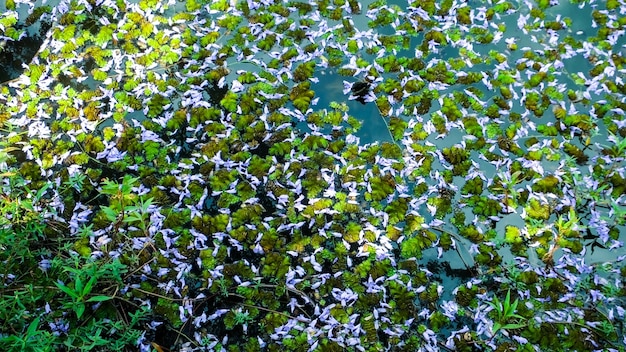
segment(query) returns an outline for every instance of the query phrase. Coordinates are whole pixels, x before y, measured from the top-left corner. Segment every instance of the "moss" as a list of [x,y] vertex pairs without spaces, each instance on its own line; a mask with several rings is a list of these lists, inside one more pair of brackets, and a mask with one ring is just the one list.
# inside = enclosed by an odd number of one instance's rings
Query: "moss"
[[502,260],[501,256],[491,247],[480,243],[479,248],[479,253],[475,255],[474,259],[478,264],[483,265],[490,267],[496,267],[501,264]]
[[509,243],[514,244],[523,242],[523,238],[521,236],[520,230],[516,227],[509,225],[508,224],[505,228],[505,235],[504,237],[506,242]]
[[552,175],[548,175],[534,183],[531,189],[536,192],[550,193],[561,194],[561,190],[558,188],[560,181],[556,176]]
[[532,198],[529,203],[525,208],[529,217],[535,219],[544,220],[548,220],[550,216],[550,208],[548,204],[542,204],[538,199]]
[[467,288],[467,286],[459,286],[456,294],[455,299],[458,304],[463,307],[470,307],[476,302],[475,297],[476,299],[477,290],[475,286],[471,288]]
[[464,237],[468,239],[474,243],[480,243],[483,241],[484,237],[478,230],[474,225],[469,225],[461,230],[459,234]]
[[563,148],[564,152],[575,159],[577,164],[582,165],[586,164],[589,158],[580,148],[570,143],[565,143],[563,144]]
[[483,188],[484,184],[482,179],[478,176],[466,181],[461,190],[461,194],[466,195],[470,194],[479,195],[483,192]]

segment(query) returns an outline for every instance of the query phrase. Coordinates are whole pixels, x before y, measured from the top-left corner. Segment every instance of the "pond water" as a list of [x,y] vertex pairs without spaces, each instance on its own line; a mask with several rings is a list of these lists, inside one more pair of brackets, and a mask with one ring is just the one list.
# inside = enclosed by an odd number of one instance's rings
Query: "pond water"
[[[343,1],[276,1],[43,0],[16,3],[15,13],[4,8],[2,33],[25,30],[21,41],[5,42],[0,56],[25,61],[3,66],[0,117],[18,130],[2,134],[5,144],[23,153],[3,166],[15,168],[50,203],[50,216],[67,226],[72,250],[41,252],[40,261],[77,256],[77,261],[123,263],[131,272],[120,286],[120,304],[107,307],[121,314],[127,303],[146,305],[147,336],[137,340],[142,350],[179,348],[299,350],[394,350],[487,350],[556,347],[540,330],[549,328],[575,351],[626,344],[623,322],[626,225],[625,19],[626,5],[620,1]],[[520,306],[504,317],[498,302],[511,293]],[[50,312],[41,315],[53,335],[60,333],[51,321],[75,322]],[[365,105],[351,96],[353,83],[367,82]],[[40,19],[24,25],[35,9],[46,7]],[[81,276],[65,275],[54,282],[72,281]],[[149,246],[155,259],[143,260]],[[590,334],[589,339],[576,339],[577,334]]]

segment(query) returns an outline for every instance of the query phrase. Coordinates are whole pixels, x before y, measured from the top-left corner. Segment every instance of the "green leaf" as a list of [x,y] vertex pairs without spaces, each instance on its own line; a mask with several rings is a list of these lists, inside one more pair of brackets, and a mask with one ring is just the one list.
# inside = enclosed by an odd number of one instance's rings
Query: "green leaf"
[[365,194],[366,200],[380,201],[386,198],[390,195],[395,191],[395,184],[392,179],[387,177],[383,178],[377,176],[370,179],[370,183],[372,191]]
[[234,92],[230,91],[229,90],[221,101],[220,100],[220,105],[226,109],[231,112],[235,112],[237,110],[238,102],[238,97]]
[[246,71],[246,72],[241,74],[238,78],[238,81],[244,84],[248,84],[256,82],[257,79],[253,73],[251,72]]
[[108,24],[110,25],[102,26],[100,29],[95,39],[95,43],[100,46],[112,40],[113,37],[112,37],[114,30],[117,27],[113,24]]
[[58,282],[55,282],[55,284],[60,290],[64,292],[71,297],[75,299],[79,299],[79,295],[73,290],[66,286],[62,283]]
[[418,231],[418,230],[422,229],[422,223],[423,225],[425,219],[422,217],[418,215],[411,214],[406,217],[406,225],[408,230],[412,232]]
[[31,84],[36,84],[39,80],[43,73],[43,65],[30,64],[29,67],[29,72],[30,80]]
[[536,198],[529,199],[530,200],[525,208],[527,213],[528,217],[535,219],[548,220],[551,214],[550,211],[550,206],[547,204],[543,204]]
[[75,37],[76,26],[73,24],[66,26],[63,30],[59,31],[58,39],[64,42],[70,41],[71,39]]
[[315,69],[315,61],[308,61],[308,62],[301,64],[297,66],[293,73],[293,78],[295,82],[301,82],[306,80],[312,77]]
[[408,123],[402,119],[395,117],[391,117],[389,123],[389,129],[394,139],[394,140],[398,140],[402,139],[404,132],[408,125]]
[[[75,282],[75,291],[79,294],[83,292],[83,286],[82,279],[79,277],[81,276],[77,276]],[[79,296],[80,299],[80,294]]]
[[511,74],[505,73],[500,73],[497,78],[498,81],[504,85],[507,85],[515,83],[515,79]]
[[347,226],[346,227],[345,232],[343,238],[345,240],[349,243],[355,243],[359,241],[360,237],[360,232],[362,231],[362,227],[358,224],[354,222],[349,222]]
[[216,1],[212,1],[212,4],[210,5],[211,9],[220,11],[224,11],[228,10],[229,6],[229,1],[225,0],[218,0]]
[[401,256],[406,259],[414,257],[418,259],[422,257],[422,250],[430,247],[437,238],[436,234],[431,231],[422,231],[413,237],[406,239],[400,244],[401,250]]
[[[513,329],[522,328],[526,326],[528,324],[510,323],[512,324],[507,324],[501,327],[503,329]],[[495,328],[495,323],[494,326]]]
[[79,320],[82,316],[85,310],[85,304],[82,302],[76,302],[73,307],[73,308]]
[[279,143],[275,143],[270,147],[269,151],[269,155],[282,156],[286,155],[290,153],[292,149],[292,144],[288,142],[277,142]]
[[100,81],[104,81],[108,77],[107,73],[99,69],[94,69],[92,72],[92,73],[94,80]]
[[1,17],[0,20],[0,26],[6,28],[10,28],[17,23],[18,19],[17,18],[17,13],[15,12],[11,12],[6,15],[6,17]]
[[126,223],[138,222],[143,220],[142,216],[136,213],[129,213],[124,216],[123,222]]
[[142,201],[141,205],[141,209],[143,212],[147,212],[149,207],[153,204],[154,198],[150,197]]
[[503,306],[505,311],[505,315],[508,315],[508,313],[510,309],[510,291],[511,290],[507,291],[507,294],[505,298],[504,304]]
[[511,225],[507,225],[505,228],[505,241],[508,243],[514,244],[518,243],[518,244],[523,242],[519,228],[516,227]]
[[501,313],[503,309],[502,305],[497,297],[498,296],[494,296],[492,302],[487,302],[490,306],[494,308],[499,314]]
[[96,276],[92,276],[87,283],[81,293],[81,294],[83,297],[88,295],[91,291],[93,287],[96,282],[97,278]]
[[404,240],[401,244],[401,256],[406,259],[414,257],[419,259],[422,255],[420,247],[420,241],[416,238],[410,238]]
[[116,220],[118,216],[119,212],[115,210],[108,206],[105,206],[100,209],[104,212],[107,219],[107,220],[111,221],[111,222]]
[[99,296],[93,296],[86,300],[86,302],[100,302],[107,301],[113,299],[113,297],[101,295],[97,295]]
[[153,34],[154,29],[154,25],[153,27],[152,23],[145,21],[141,26],[141,34],[146,38]]
[[180,58],[179,54],[172,50],[168,50],[162,57],[162,59],[167,65],[172,64],[178,61]]
[[348,43],[347,49],[350,53],[355,54],[356,54],[359,49],[358,48],[358,44],[356,40],[349,40]]
[[294,107],[295,107],[299,110],[304,113],[309,108],[311,100],[311,98],[307,96],[300,96],[294,100],[293,103]]
[[158,142],[154,141],[146,141],[143,145],[145,153],[145,156],[147,161],[152,161],[157,157],[161,150],[161,146]]
[[22,30],[17,30],[16,28],[10,27],[11,28],[7,28],[4,34],[6,36],[16,41],[18,40],[20,36],[24,31]]
[[311,151],[316,150],[322,148],[326,148],[328,145],[328,140],[321,136],[315,135],[308,135],[303,141],[301,146],[302,150],[307,151]]
[[124,83],[123,87],[125,91],[130,91],[137,87],[139,84],[139,82],[131,78],[130,78]]

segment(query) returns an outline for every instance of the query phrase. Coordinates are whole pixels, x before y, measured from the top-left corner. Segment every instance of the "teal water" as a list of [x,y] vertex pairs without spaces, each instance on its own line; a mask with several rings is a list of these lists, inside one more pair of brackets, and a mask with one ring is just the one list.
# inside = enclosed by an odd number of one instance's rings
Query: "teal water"
[[[325,109],[333,102],[346,102],[350,113],[364,123],[357,135],[362,144],[392,142],[384,118],[375,104],[371,103],[363,105],[353,100],[346,101],[346,96],[343,92],[343,81],[353,83],[364,78],[339,76],[334,68],[317,71],[315,78],[319,81],[312,85],[318,99],[314,109]],[[498,22],[507,26],[506,37],[496,44],[474,45],[477,54],[487,56],[490,51],[505,53],[510,67],[520,60],[526,51],[542,51],[542,45],[536,42],[544,40],[549,41],[548,34],[540,32],[523,33],[517,26],[518,19],[529,17],[529,7],[520,3],[517,10],[503,16]],[[562,31],[576,40],[583,40],[597,31],[593,25],[591,13],[595,5],[587,6],[582,9],[567,2],[563,2],[544,11],[548,19],[568,18],[572,19],[572,26]],[[577,53],[564,61],[559,73],[562,77],[575,75],[579,72],[586,73],[593,67],[582,53]],[[465,131],[458,127],[451,129],[445,137],[439,139],[436,133],[431,133],[426,140],[441,149],[457,144],[465,135]],[[349,18],[355,27],[361,31],[372,30],[368,27],[367,8],[373,1],[361,2],[362,12]],[[459,54],[458,48],[445,47],[437,54],[431,53],[425,60],[446,60]],[[410,47],[397,52],[397,57],[412,57],[421,38],[417,37],[411,38]],[[489,179],[498,172],[495,168],[482,160],[474,159]],[[607,132],[601,123],[591,141],[600,143],[606,141]],[[515,215],[510,215],[498,223],[498,229],[507,224],[521,225],[521,219]],[[485,94],[481,99],[488,102],[495,92],[487,86],[479,83],[475,87]],[[596,257],[606,259],[615,258],[615,253],[599,249],[594,255],[589,253],[589,261]],[[623,35],[618,35],[612,51],[623,54],[626,41]],[[426,122],[430,120],[430,115],[441,108],[435,99],[429,113],[417,118]],[[564,84],[566,89],[580,89],[571,78],[563,78],[559,83]],[[255,70],[255,66],[230,62],[233,70]],[[529,123],[538,123],[551,118],[551,113],[547,112],[542,121],[526,114],[525,121]],[[184,4],[177,3],[164,13],[171,16],[184,8]],[[391,25],[376,29],[377,34],[386,35],[395,33]],[[40,0],[31,4],[36,7],[43,5],[54,7],[60,2]],[[477,64],[470,71],[484,72],[491,70],[492,66]],[[28,13],[29,6],[19,5],[18,10],[19,19],[23,19]],[[558,167],[558,162],[550,162],[544,161],[543,169],[553,171]],[[518,102],[514,102],[511,112],[525,113],[525,108]],[[482,1],[473,1],[468,4],[477,11],[486,4]],[[506,39],[510,39],[520,48],[515,51],[507,49]],[[405,3],[401,1],[390,1],[389,6],[403,9]],[[40,28],[40,21],[26,30],[31,35]],[[439,90],[439,94],[443,96],[454,91],[453,87]],[[127,117],[142,121],[141,112],[135,112]],[[408,121],[415,117],[405,113],[398,116]],[[366,60],[373,60],[374,55],[358,54]],[[590,112],[585,107],[577,106],[578,111],[582,113]],[[100,127],[112,126],[111,121],[104,121]],[[603,100],[602,95],[592,95],[592,99]],[[329,26],[338,25],[340,21],[329,21]],[[299,124],[301,130],[308,131],[306,124]],[[211,14],[209,18],[217,18],[220,14]],[[520,137],[520,142],[529,137]],[[616,76],[623,75],[622,69]],[[599,156],[591,154],[591,158]],[[503,129],[508,125],[504,122]],[[444,171],[439,166],[438,171]],[[261,55],[261,59],[268,58]]]
[[[428,309],[424,305],[421,308],[426,310],[426,316],[433,311],[441,311],[445,301],[455,300],[455,291],[462,286],[468,287],[480,284],[479,277],[485,279],[490,291],[482,292],[475,307],[467,308],[467,316],[463,316],[455,323],[443,328],[438,333],[444,339],[451,333],[462,328],[459,321],[472,323],[472,329],[477,331],[476,336],[492,341],[487,331],[489,323],[483,308],[492,297],[489,294],[495,294],[499,282],[510,278],[488,277],[491,270],[496,271],[507,265],[517,269],[530,269],[544,274],[550,265],[534,248],[546,246],[539,241],[546,239],[536,233],[530,233],[531,230],[552,235],[558,217],[571,219],[570,213],[567,212],[568,204],[582,213],[585,211],[592,193],[598,190],[596,214],[587,214],[576,225],[582,236],[591,236],[589,241],[584,241],[584,252],[572,254],[572,249],[563,249],[563,245],[551,252],[559,270],[573,266],[568,264],[570,260],[578,260],[578,265],[582,262],[594,264],[597,267],[599,262],[614,262],[617,266],[624,258],[623,242],[626,241],[626,229],[622,218],[625,206],[623,194],[615,196],[609,189],[596,190],[598,180],[594,179],[603,173],[593,170],[594,166],[599,166],[602,171],[609,167],[616,174],[624,178],[623,157],[608,161],[615,163],[614,166],[600,163],[603,161],[603,145],[624,143],[614,139],[610,141],[608,128],[622,132],[613,125],[621,125],[624,128],[623,109],[619,107],[624,105],[623,83],[621,88],[610,94],[606,90],[601,91],[603,83],[618,82],[624,78],[624,69],[621,64],[616,64],[610,53],[618,53],[623,56],[625,42],[623,28],[615,31],[615,37],[609,49],[594,48],[593,44],[588,41],[596,35],[598,30],[593,25],[591,13],[598,4],[592,1],[582,8],[569,2],[562,2],[543,11],[545,19],[530,19],[530,6],[534,6],[529,2],[515,3],[516,9],[507,14],[496,14],[493,21],[486,21],[484,24],[489,30],[496,32],[494,26],[507,26],[498,43],[492,44],[466,43],[465,46],[471,46],[475,54],[482,58],[470,66],[468,63],[461,69],[467,73],[480,72],[485,74],[485,79],[470,85],[450,84],[449,86],[430,81],[431,88],[439,95],[439,99],[433,99],[431,108],[423,114],[415,114],[409,109],[403,110],[400,102],[392,105],[392,115],[409,123],[411,126],[419,122],[424,124],[423,130],[428,132],[423,140],[412,140],[410,127],[405,131],[405,135],[394,141],[387,122],[391,120],[383,114],[379,105],[372,102],[363,105],[355,100],[348,100],[349,93],[344,93],[344,81],[349,84],[369,79],[366,72],[361,72],[353,77],[339,74],[349,65],[351,57],[358,57],[374,65],[377,53],[366,53],[364,49],[353,54],[346,50],[343,62],[335,67],[321,67],[324,62],[334,58],[326,52],[312,58],[318,65],[312,78],[304,80],[311,82],[311,89],[315,92],[314,103],[310,107],[312,110],[330,110],[332,102],[345,103],[349,110],[348,113],[363,123],[363,127],[355,134],[360,139],[360,148],[366,149],[373,144],[388,145],[395,142],[401,149],[401,159],[406,163],[408,169],[411,162],[417,162],[424,154],[433,157],[432,167],[423,176],[430,187],[423,197],[412,194],[417,186],[413,180],[417,177],[412,174],[397,182],[400,184],[390,197],[378,201],[365,201],[368,184],[359,188],[362,194],[358,194],[359,205],[364,207],[363,213],[392,211],[386,209],[393,200],[397,200],[400,193],[407,193],[412,202],[406,212],[424,217],[423,229],[437,229],[439,236],[444,231],[457,235],[453,237],[456,248],[444,252],[436,242],[420,253],[424,256],[419,258],[419,267],[434,274],[428,277],[427,284],[441,285],[442,291]],[[489,217],[476,215],[476,207],[468,204],[469,196],[461,194],[461,190],[471,176],[462,175],[451,178],[451,182],[445,181],[442,175],[452,167],[442,153],[449,147],[470,145],[478,138],[469,134],[463,124],[471,122],[462,120],[467,117],[475,117],[482,125],[482,132],[487,148],[468,152],[472,165],[469,173],[484,180],[485,189],[482,195],[492,200],[503,202],[501,193],[495,192],[492,195],[488,187],[495,183],[496,176],[501,178],[514,177],[511,164],[515,161],[523,163],[523,170],[535,169],[537,174],[527,177],[516,185],[516,192],[525,193],[528,200],[516,205],[514,211],[506,214],[503,211]],[[443,98],[451,96],[453,93],[462,93],[490,105],[495,98],[502,95],[489,79],[494,78],[497,71],[510,70],[520,75],[511,86],[514,97],[508,101],[512,104],[509,110],[502,109],[498,118],[487,118],[484,113],[472,108],[462,107],[462,117],[457,120],[442,118],[441,111]],[[202,198],[188,190],[193,179],[203,179],[198,173],[190,175],[188,170],[192,170],[198,164],[205,162],[192,154],[189,158],[180,157],[183,153],[175,152],[177,158],[167,159],[172,165],[181,162],[172,170],[164,170],[180,177],[179,184],[164,186],[159,183],[162,180],[151,181],[175,195],[172,197],[177,205],[195,212],[194,219],[201,215],[202,208],[213,208],[224,191],[217,191],[213,194],[207,191]],[[434,215],[436,208],[432,203],[443,197],[444,190],[452,190],[453,212],[464,215],[467,223],[475,224],[479,231],[488,232],[490,229],[496,233],[496,237],[489,239],[487,246],[503,257],[501,267],[487,269],[477,265],[479,252],[478,245],[470,239],[456,234],[450,214],[438,218]],[[26,75],[8,85],[10,87],[2,96],[3,101],[11,102],[11,109],[6,109],[16,115],[11,118],[29,132],[32,141],[24,141],[25,151],[29,151],[29,143],[38,143],[38,131],[44,131],[52,119],[46,119],[43,115],[33,114],[29,119],[25,117],[27,106],[22,106],[20,97],[36,84],[43,84],[41,81],[30,85],[29,78]],[[613,99],[613,109],[604,120],[594,119],[594,126],[585,138],[576,138],[576,127],[571,127],[572,137],[568,133],[557,133],[555,136],[545,136],[536,131],[536,125],[562,125],[565,118],[555,118],[557,106],[562,106],[569,116],[577,113],[592,114],[604,104],[607,104],[607,99]],[[254,275],[260,277],[259,267],[266,262],[258,258],[265,257],[259,239],[236,240],[226,233],[209,233],[210,240],[206,239],[207,234],[196,234],[193,236],[206,237],[197,243],[213,241],[217,253],[219,245],[226,251],[225,246],[230,256],[243,256],[245,254],[251,256],[232,260],[237,262],[249,264],[248,259],[253,262]],[[143,104],[124,116],[124,124],[143,127],[142,132],[135,137],[149,139],[151,131],[146,131],[142,125],[153,120],[165,123],[188,97],[181,94],[173,98],[169,107],[152,119],[146,117],[146,105],[152,101],[149,93],[137,88],[135,92]],[[310,286],[298,286],[312,296],[322,296],[325,293],[316,290],[330,277],[330,272],[318,272],[316,260],[321,260],[310,247],[302,249],[301,256],[292,255],[297,252],[291,251],[288,257],[296,265],[306,267],[306,280]],[[534,91],[545,91],[551,84],[565,91],[573,89],[576,100],[565,96],[562,101],[550,101],[543,116],[534,116],[522,102]],[[223,78],[223,83],[233,89],[236,86],[235,80],[241,72],[261,73],[263,64],[268,64],[273,54],[261,51],[253,56],[259,64],[252,64],[229,56],[225,65],[231,71]],[[402,232],[402,236],[392,241],[387,238],[390,229],[382,225],[374,226],[378,232],[380,245],[378,255],[396,256],[406,263],[412,259],[400,258],[398,253],[403,248],[403,241],[408,241],[413,234],[409,231]],[[526,33],[517,26],[520,19],[528,18],[529,23],[533,21],[539,25],[542,21],[571,18],[572,25],[559,31],[560,37],[556,39],[546,29],[533,30]],[[310,232],[308,218],[298,218],[311,200],[296,197],[301,207],[295,214],[284,215],[282,210],[285,209],[285,198],[266,204],[267,208],[274,207],[274,212],[282,216],[281,219],[297,219],[297,224],[281,224],[281,226],[302,227],[307,222],[307,231]],[[457,46],[448,45],[423,56],[427,68],[439,63],[449,64],[449,59],[459,57],[462,51],[460,42]],[[179,260],[175,246],[171,247],[175,240],[162,234],[163,241],[166,241],[168,249],[167,255],[170,256],[172,266],[175,266],[180,275],[168,283],[185,285],[186,274],[192,271],[189,269],[193,265]],[[574,166],[565,165],[566,154],[559,148],[551,145],[553,138],[556,144],[567,140],[578,147],[583,148],[589,160]],[[518,253],[514,253],[507,244],[505,235],[508,225],[520,228],[520,234],[531,243],[525,243],[530,248],[525,252],[526,259]],[[581,48],[563,56],[562,63],[546,62],[544,53],[558,47],[569,36],[573,41],[580,41]],[[398,58],[411,58],[419,54],[417,50],[425,34],[419,33],[410,38],[408,47],[381,51],[382,58],[392,54]],[[528,216],[531,210],[528,204],[532,198],[530,195],[549,205],[550,215],[546,219],[542,229],[534,224],[539,221]],[[369,17],[376,11],[367,11],[371,1],[361,3],[362,13],[350,15],[348,20],[360,32],[367,32]],[[267,196],[270,186],[276,187],[276,182],[280,181],[287,184],[290,193],[293,187],[293,193],[302,191],[295,185],[302,180],[302,176],[283,181],[279,176],[266,176],[261,187],[268,187],[259,192],[259,196]],[[208,122],[195,130],[186,129],[182,139],[201,139],[202,142],[193,145],[203,147],[223,137],[226,141],[228,133],[211,135],[211,140],[202,133],[198,133],[202,127],[210,127]],[[564,179],[560,186],[564,187],[557,192],[535,192],[533,188],[542,179],[542,176],[555,175]],[[394,26],[400,26],[401,22],[371,29],[371,35],[364,35],[365,46],[373,45],[375,35],[389,35],[395,33]],[[123,123],[117,124],[110,117],[97,122],[98,127],[92,130],[89,129],[90,124],[81,120],[84,124],[80,126],[90,133],[98,136],[105,128],[118,127],[121,131]],[[382,85],[385,80],[400,80],[398,77],[403,74],[417,76],[420,73],[404,71],[404,67],[398,73],[382,69],[372,86]],[[619,67],[612,73],[609,66],[602,77],[592,81],[589,71],[595,66],[590,62],[595,60],[595,64],[612,63]],[[329,46],[335,45],[340,47],[347,38],[339,39],[341,28],[335,30],[337,33],[324,37],[324,34],[314,40]],[[79,76],[80,83],[94,90],[112,84],[110,79],[106,84],[92,78],[89,73]],[[548,70],[552,76],[553,81],[542,81],[535,87],[525,84],[532,79],[532,74],[541,70]],[[517,122],[511,117],[515,112],[521,115],[519,118],[521,122],[512,135],[504,137],[489,130],[489,125],[501,132]],[[295,164],[307,159],[309,155],[292,155],[271,165],[275,168],[285,167],[289,163]],[[265,214],[272,220],[261,219],[262,222],[256,223],[256,218],[246,224],[246,231],[257,231],[260,227],[270,231],[267,222],[276,220],[271,218],[276,214]],[[458,23],[446,23],[443,18],[436,18],[439,23],[434,29],[443,31],[452,38],[456,34],[450,29],[460,25]],[[213,49],[223,49],[233,36],[233,31],[223,30]],[[224,13],[218,11],[201,10],[199,17],[208,21],[219,21]],[[222,154],[210,155],[211,159],[222,163],[217,166],[238,165],[239,162],[228,159],[232,156]],[[302,121],[294,123],[296,132],[305,136],[317,128]],[[133,68],[139,77],[141,71],[157,71],[165,75],[174,74],[157,64],[148,69],[139,65]],[[491,1],[470,1],[471,10],[480,18],[480,10],[487,5],[492,5]],[[206,285],[214,289],[219,275],[223,275],[213,262],[214,267],[211,267],[211,276]],[[322,22],[329,27],[339,26],[342,22],[336,20],[318,19],[320,22],[311,26],[310,31],[319,30]],[[163,12],[164,16],[174,16],[185,8],[185,2],[174,3],[169,10]],[[338,302],[342,301],[335,297],[331,299],[328,293],[326,299],[322,299],[316,309],[319,311],[330,310],[328,302]],[[341,165],[337,164],[337,170],[327,170],[320,174],[320,179],[344,176],[338,171]],[[80,1],[46,2],[46,5],[63,7],[68,4],[78,5]],[[529,160],[528,151],[542,151],[544,154],[539,161]],[[398,10],[407,10],[408,6],[400,1],[389,2],[389,8],[394,9],[396,5]],[[384,163],[390,161],[381,157],[367,166],[372,168],[385,166]],[[223,214],[229,215],[239,207],[246,208],[240,204],[218,210]],[[517,155],[501,146],[508,144],[519,146],[521,153]],[[238,276],[232,280],[234,289],[245,287]],[[412,143],[418,146],[435,146],[427,152],[416,151]],[[218,119],[225,126],[234,122],[225,114]],[[618,234],[616,238],[608,238],[607,227],[610,225]],[[393,329],[401,329],[401,323],[388,327],[385,334],[393,335]],[[538,68],[516,70],[516,66],[525,62],[532,68],[536,64]],[[503,158],[500,163],[487,160],[489,153]],[[442,125],[436,126],[436,119],[443,120],[444,134],[434,130]],[[149,192],[142,182],[148,182],[148,180],[140,180],[137,192]],[[210,31],[196,24],[191,27],[198,30],[203,36]],[[111,143],[121,147],[126,141],[121,141],[119,134]],[[238,182],[248,182],[245,178],[228,181],[232,188]],[[495,64],[497,54],[504,54],[505,60],[501,63]],[[291,320],[279,329],[303,323]],[[289,271],[293,277],[305,277],[304,274],[294,274],[296,269],[290,267]],[[602,304],[614,304],[619,306],[619,302],[607,298]],[[524,143],[531,138],[537,138],[537,143],[531,146]],[[286,101],[286,108],[294,114],[293,103]],[[53,177],[53,170],[44,170],[44,177]],[[156,164],[150,164],[157,169],[157,176],[167,164],[156,167]],[[284,18],[298,20],[299,18],[294,12]],[[300,63],[291,63],[291,69],[284,69],[290,73]],[[424,288],[410,287],[416,295]],[[153,209],[155,219],[159,220],[162,215]],[[169,28],[184,28],[185,24],[167,26]],[[406,227],[404,220],[396,224],[396,227]],[[129,169],[136,173],[138,165],[131,165]],[[323,270],[332,270],[332,265],[327,263]],[[326,313],[325,322],[331,326],[331,320]],[[272,280],[263,281],[263,285],[275,284]],[[218,171],[213,169],[207,178],[211,178]],[[278,44],[269,51],[282,50]],[[200,94],[205,104],[209,96]],[[323,133],[329,133],[329,126],[322,128]],[[20,16],[27,6],[20,5]],[[420,324],[429,322],[423,315]],[[149,51],[148,46],[144,42],[142,50]],[[240,242],[255,248],[254,250],[244,247]],[[287,81],[287,90],[295,84]],[[377,91],[377,97],[385,96],[385,93]],[[421,298],[413,302],[417,306],[421,304]],[[311,315],[324,315],[315,311],[309,312]],[[260,4],[260,2],[247,2],[251,6]],[[549,157],[559,156],[558,160],[548,160]],[[576,82],[581,76],[588,81]],[[226,106],[218,106],[223,114]],[[594,280],[601,282],[601,273]],[[350,259],[360,263],[363,258]],[[58,161],[58,166],[61,169],[66,167]],[[341,239],[342,233],[332,235]],[[233,145],[241,141],[227,141]],[[471,86],[475,91],[464,91]],[[52,139],[59,140],[65,138],[56,136]],[[237,338],[236,333],[230,334],[231,338]],[[614,180],[615,187],[619,187],[619,182]],[[226,314],[222,309],[217,310],[220,314]],[[590,58],[588,53],[593,53],[596,57]],[[220,180],[211,179],[211,182],[219,183]],[[336,287],[343,283],[337,279]],[[337,297],[342,296],[335,291],[332,291]],[[451,2],[459,6],[465,3]],[[249,88],[241,86],[242,92]],[[163,233],[174,231],[168,228]],[[193,140],[183,146],[192,145]],[[161,143],[158,148],[166,149]],[[600,105],[592,108],[594,102]],[[109,162],[105,157],[100,157],[102,160]],[[576,288],[584,287],[582,282]],[[147,2],[127,2],[135,4]],[[252,25],[245,22],[241,26]],[[102,46],[113,45],[107,42]],[[618,289],[621,283],[614,284]],[[384,320],[376,321],[383,325]],[[410,329],[417,328],[415,323]],[[473,96],[482,94],[482,96],[475,98]],[[588,99],[590,102],[584,103],[583,100]],[[340,293],[349,296],[349,292]],[[553,72],[550,67],[557,67]],[[390,243],[390,248],[383,246]],[[528,296],[530,291],[523,291]],[[361,314],[369,313],[366,309]],[[622,8],[613,13],[625,10]],[[71,84],[79,85],[72,80]],[[38,103],[34,103],[35,107],[39,107]],[[252,125],[259,122],[253,120]],[[566,176],[573,180],[565,180]],[[36,6],[44,3],[39,1]],[[488,58],[492,61],[486,64]],[[229,189],[226,192],[238,190]],[[256,201],[250,200],[250,205]],[[277,177],[278,181],[270,178]],[[398,174],[406,170],[399,170]],[[576,187],[574,191],[569,187]],[[233,48],[240,51],[242,48]],[[255,153],[262,154],[261,150]],[[584,229],[592,232],[583,232]],[[228,175],[222,175],[225,179]],[[601,238],[601,244],[597,238]],[[285,248],[277,248],[277,251]],[[549,275],[557,275],[552,272]],[[212,311],[206,313],[212,315]]]

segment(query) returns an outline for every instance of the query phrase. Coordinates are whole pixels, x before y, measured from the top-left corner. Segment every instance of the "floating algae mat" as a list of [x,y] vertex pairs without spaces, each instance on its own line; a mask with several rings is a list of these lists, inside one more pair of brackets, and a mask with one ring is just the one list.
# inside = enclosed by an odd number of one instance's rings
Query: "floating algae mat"
[[0,14],[0,52],[5,83],[0,84],[0,169],[2,196],[0,223],[0,350],[75,351],[624,351],[626,292],[626,117],[625,54],[626,3],[622,1],[332,1],[84,0],[36,1],[7,0]]

